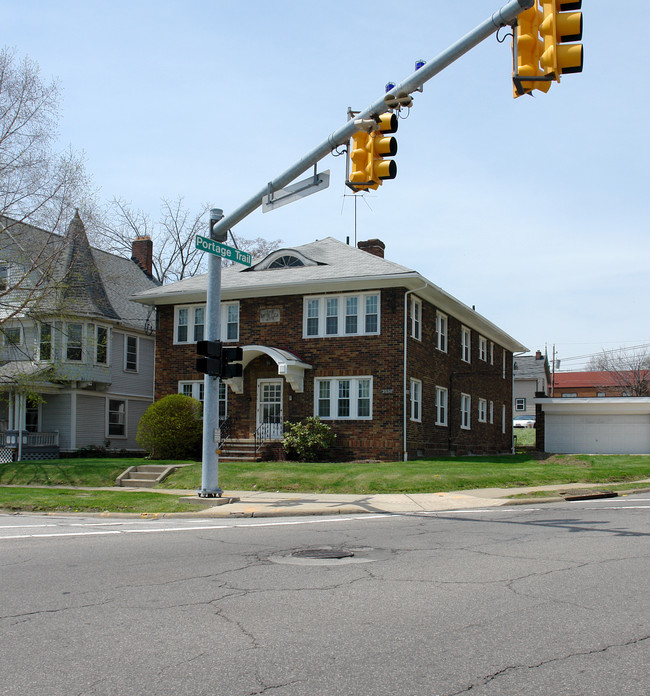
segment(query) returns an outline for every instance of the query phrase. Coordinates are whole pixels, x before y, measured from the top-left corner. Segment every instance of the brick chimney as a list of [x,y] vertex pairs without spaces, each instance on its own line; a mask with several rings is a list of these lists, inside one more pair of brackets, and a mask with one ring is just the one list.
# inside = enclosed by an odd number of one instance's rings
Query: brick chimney
[[373,239],[365,241],[358,241],[358,248],[371,254],[384,259],[385,244],[381,240],[377,239]]
[[537,360],[541,360],[543,356],[540,350],[537,350],[536,352],[535,359]]
[[132,244],[132,255],[131,259],[150,277],[152,277],[153,265],[153,242],[149,236],[143,236],[135,239]]

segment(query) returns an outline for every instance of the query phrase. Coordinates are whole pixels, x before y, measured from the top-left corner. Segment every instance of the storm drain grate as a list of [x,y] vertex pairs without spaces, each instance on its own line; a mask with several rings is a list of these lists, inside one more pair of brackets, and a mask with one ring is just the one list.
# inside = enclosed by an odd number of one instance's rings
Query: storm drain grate
[[317,559],[338,559],[354,557],[354,552],[343,549],[336,549],[319,548],[313,549],[300,550],[292,552],[291,556],[298,558]]

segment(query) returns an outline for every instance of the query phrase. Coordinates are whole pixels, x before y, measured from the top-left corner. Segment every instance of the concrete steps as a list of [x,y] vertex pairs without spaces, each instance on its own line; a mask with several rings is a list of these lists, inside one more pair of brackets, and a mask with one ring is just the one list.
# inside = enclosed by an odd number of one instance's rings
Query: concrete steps
[[220,461],[262,461],[262,448],[255,453],[255,439],[228,439],[222,445],[219,457]]
[[145,464],[130,467],[116,478],[116,486],[126,487],[152,488],[172,472],[179,468],[178,466]]

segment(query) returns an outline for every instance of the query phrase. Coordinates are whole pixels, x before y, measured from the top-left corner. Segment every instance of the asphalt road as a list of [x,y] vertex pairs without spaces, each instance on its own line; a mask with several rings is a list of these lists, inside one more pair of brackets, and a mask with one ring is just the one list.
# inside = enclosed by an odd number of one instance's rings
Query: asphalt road
[[619,499],[420,514],[225,520],[139,520],[21,515],[0,516],[0,575],[2,606],[0,613],[0,693],[4,696],[207,695],[440,696],[551,695],[646,696],[650,693],[650,596],[650,495]]

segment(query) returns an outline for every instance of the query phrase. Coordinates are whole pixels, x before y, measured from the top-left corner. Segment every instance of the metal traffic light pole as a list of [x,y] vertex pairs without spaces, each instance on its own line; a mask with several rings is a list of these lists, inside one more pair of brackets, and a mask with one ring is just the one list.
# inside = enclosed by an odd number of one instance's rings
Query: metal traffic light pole
[[393,106],[408,103],[410,94],[422,87],[422,85],[502,27],[512,24],[520,13],[532,7],[535,0],[512,0],[486,20],[432,60],[418,69],[402,82],[396,85],[385,95],[329,136],[329,138],[264,187],[249,200],[224,218],[213,227],[216,235],[223,234],[240,222],[261,205],[266,195],[282,189],[338,147],[346,143],[358,129],[354,120],[369,119],[386,112]]
[[[197,492],[198,497],[221,497],[223,492],[218,483],[219,454],[218,449],[220,437],[219,406],[219,398],[220,378],[205,373],[204,382],[202,460],[202,478],[201,487]],[[206,328],[205,340],[219,342],[221,337],[221,256],[208,253],[208,281],[205,324]],[[223,233],[216,232],[216,225],[223,217],[223,210],[214,207],[210,212],[210,238],[219,241],[223,240]]]

